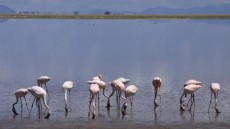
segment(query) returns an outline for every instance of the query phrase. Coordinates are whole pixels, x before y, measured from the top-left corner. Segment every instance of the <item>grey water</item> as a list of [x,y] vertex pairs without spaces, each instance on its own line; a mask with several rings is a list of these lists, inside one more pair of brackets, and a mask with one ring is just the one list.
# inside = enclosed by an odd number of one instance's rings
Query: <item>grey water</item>
[[[158,19],[150,20],[73,20],[68,19],[64,20],[28,19],[11,19],[0,23],[0,122],[3,128],[16,128],[18,124],[14,125],[14,122],[25,123],[23,128],[54,126],[58,128],[68,128],[69,125],[78,123],[78,127],[86,127],[97,126],[102,128],[102,123],[112,123],[107,128],[121,127],[124,123],[128,123],[127,128],[130,123],[149,125],[166,125],[177,124],[182,125],[188,123],[229,123],[230,119],[230,99],[230,91],[229,87],[230,83],[230,62],[229,58],[230,54],[230,20],[162,20]],[[89,107],[89,86],[86,82],[99,74],[102,74],[107,84],[106,91],[107,96],[111,93],[110,81],[119,77],[129,78],[131,80],[127,85],[133,84],[137,86],[139,90],[135,96],[133,106],[128,105],[126,116],[122,116],[115,100],[115,96],[112,97],[110,110],[106,110],[106,103],[107,99],[100,94],[100,101],[95,120],[88,117]],[[20,88],[26,88],[36,85],[36,79],[43,75],[47,75],[54,78],[47,83],[50,94],[49,106],[53,112],[49,120],[38,119],[37,110],[35,106],[29,119],[25,103],[23,103],[23,109],[21,114],[20,102],[15,106],[20,115],[14,116],[12,110],[12,105],[16,100],[14,95],[14,91]],[[196,91],[195,96],[195,109],[191,112],[186,111],[181,113],[179,109],[179,99],[183,91],[183,83],[189,79],[196,79],[203,82],[202,88]],[[210,89],[209,87],[211,82],[216,82],[220,84],[221,88],[219,95],[218,106],[221,113],[216,115],[214,109],[214,104],[212,102],[211,111],[208,115],[208,106],[210,99]],[[162,86],[159,93],[161,94],[161,105],[154,110],[152,79],[157,76],[162,77]],[[61,88],[63,82],[69,80],[73,81],[74,85],[70,95],[70,107],[71,111],[66,115],[64,111],[64,93]],[[32,105],[33,97],[29,93],[26,97],[29,107]],[[47,110],[43,109],[43,117]],[[114,122],[123,124],[121,125],[113,124]],[[68,126],[65,122],[69,122]]]

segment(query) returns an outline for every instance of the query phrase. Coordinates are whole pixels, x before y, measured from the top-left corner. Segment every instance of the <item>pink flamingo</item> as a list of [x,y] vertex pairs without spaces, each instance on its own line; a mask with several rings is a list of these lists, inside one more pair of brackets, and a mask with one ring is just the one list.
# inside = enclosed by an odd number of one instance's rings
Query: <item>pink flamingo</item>
[[[98,84],[100,89],[104,90],[103,91],[103,95],[107,98],[108,98],[105,94],[106,83],[103,81],[103,77],[100,73],[100,75],[92,78],[94,79],[91,81],[87,81],[88,84]],[[98,93],[98,103],[99,101],[99,91]]]
[[[186,86],[191,84],[198,85],[202,85],[202,82],[192,79],[189,79],[191,80],[187,80],[184,84],[184,87],[186,87]],[[187,107],[188,105],[191,100],[193,94],[191,94],[190,99],[188,100]],[[187,98],[187,94],[185,97],[185,101]]]
[[209,111],[212,99],[212,94],[214,94],[215,100],[215,107],[216,113],[220,113],[217,107],[218,91],[219,93],[220,87],[219,83],[211,83],[210,87],[211,91],[211,97],[209,105],[208,112],[209,114]]
[[65,112],[68,112],[67,101],[67,95],[68,93],[66,92],[69,92],[69,96],[70,96],[70,92],[73,86],[73,82],[71,81],[65,81],[62,86],[62,87],[64,91],[65,97],[64,96],[65,100]]
[[25,101],[27,107],[28,113],[29,111],[29,110],[26,100],[25,96],[28,94],[28,90],[23,88],[17,90],[14,92],[15,98],[16,96],[16,101],[13,105],[12,110],[14,114],[14,115],[18,115],[18,112],[17,114],[16,110],[14,106],[18,103],[18,99],[20,99],[21,103],[21,113],[22,115],[22,110],[23,104],[21,98],[23,97]]
[[[157,102],[157,98],[158,90],[160,90],[161,83],[162,81],[160,77],[155,77],[152,82],[152,83],[154,87],[155,93],[154,100],[154,104],[155,106],[159,106],[159,104]],[[161,100],[161,96],[159,95],[160,96],[160,100]]]
[[48,94],[48,98],[50,99],[48,89],[46,83],[52,79],[53,78],[51,78],[47,76],[42,76],[38,78],[37,81],[38,86],[42,87],[43,83],[45,85],[47,94]]
[[122,77],[120,78],[119,78],[115,80],[113,80],[110,84],[112,88],[112,92],[109,96],[108,99],[106,108],[107,106],[107,108],[111,107],[110,103],[110,99],[116,90],[116,95],[117,103],[120,104],[120,98],[123,91],[125,87],[125,83],[126,85],[130,80],[131,79],[126,79]]
[[183,110],[184,112],[183,103],[185,100],[183,100],[183,96],[185,96],[186,98],[187,94],[191,94],[192,100],[191,105],[189,109],[190,112],[191,108],[195,101],[195,97],[194,92],[203,86],[199,85],[191,84],[189,85],[188,85],[184,87],[184,91],[180,99],[180,108],[182,112]]
[[90,84],[89,90],[90,94],[89,109],[89,114],[88,115],[90,116],[91,107],[91,103],[93,103],[93,107],[92,118],[95,119],[96,111],[96,98],[98,93],[100,89],[98,84],[97,84],[91,83],[93,84]]
[[125,101],[122,107],[121,111],[124,116],[126,114],[127,102],[127,101],[130,96],[130,102],[132,107],[133,101],[133,97],[136,93],[138,89],[135,85],[132,85],[128,86],[126,89],[125,87],[124,94],[126,95],[121,97],[124,99],[125,99]]
[[[48,110],[48,113],[46,117],[44,118],[48,119],[49,118],[51,114],[51,110],[47,104],[46,99],[46,95],[47,95],[46,91],[42,88],[38,86],[33,86],[29,88],[26,89],[36,98],[36,103],[38,107],[38,111],[39,117],[40,119],[40,99],[42,99],[44,104]],[[31,110],[32,110],[35,99],[34,100],[32,104],[31,109],[29,113],[29,117],[30,116]]]

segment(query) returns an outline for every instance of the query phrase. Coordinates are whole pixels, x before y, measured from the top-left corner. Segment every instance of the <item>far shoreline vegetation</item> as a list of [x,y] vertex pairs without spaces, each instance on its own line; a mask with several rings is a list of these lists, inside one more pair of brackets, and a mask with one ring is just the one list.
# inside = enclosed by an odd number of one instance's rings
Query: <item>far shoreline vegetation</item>
[[20,13],[8,14],[0,13],[0,19],[230,19],[230,14],[111,14],[110,12],[106,12],[103,14],[79,14],[76,12],[73,14],[56,14],[50,13],[44,14],[33,12],[18,12]]

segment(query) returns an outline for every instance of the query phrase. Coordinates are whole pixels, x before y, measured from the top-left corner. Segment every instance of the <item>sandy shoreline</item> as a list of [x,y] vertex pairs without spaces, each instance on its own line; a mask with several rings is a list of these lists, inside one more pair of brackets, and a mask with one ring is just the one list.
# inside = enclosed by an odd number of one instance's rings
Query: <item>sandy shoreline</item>
[[179,123],[161,124],[143,123],[137,123],[130,121],[99,121],[95,120],[83,121],[75,120],[77,121],[69,120],[63,120],[65,121],[57,120],[45,120],[43,119],[39,120],[21,119],[13,120],[15,119],[11,120],[1,120],[0,123],[0,128],[5,129],[16,129],[14,128],[21,129],[40,129],[44,128],[51,129],[91,129],[91,128],[98,129],[109,129],[113,128],[120,129],[167,129],[195,129],[193,128],[202,129],[216,129],[220,128],[223,129],[227,128],[226,129],[230,127],[230,123],[214,122],[199,122],[195,123],[195,122],[182,123],[178,124]]

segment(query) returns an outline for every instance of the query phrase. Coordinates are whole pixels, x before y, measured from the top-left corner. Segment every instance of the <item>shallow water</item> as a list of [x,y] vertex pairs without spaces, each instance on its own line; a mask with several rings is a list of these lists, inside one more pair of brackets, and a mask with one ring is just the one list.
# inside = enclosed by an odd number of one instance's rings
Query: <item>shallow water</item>
[[[57,20],[19,19],[17,20],[9,20],[0,24],[1,43],[0,44],[0,102],[0,119],[2,128],[13,128],[18,127],[22,123],[26,123],[21,127],[28,128],[54,127],[59,128],[90,128],[94,127],[103,128],[116,128],[137,127],[142,126],[147,128],[158,126],[167,126],[175,125],[175,128],[183,128],[183,124],[196,127],[203,123],[206,125],[223,125],[229,127],[228,123],[230,119],[229,98],[230,94],[229,90],[230,60],[228,60],[230,53],[229,35],[230,31],[230,20]],[[120,110],[115,101],[115,97],[112,97],[111,104],[112,106],[109,111],[105,108],[106,104],[106,100],[100,92],[100,102],[95,121],[88,117],[89,92],[86,81],[99,74],[102,74],[107,84],[106,93],[107,95],[111,93],[111,88],[108,82],[121,76],[131,79],[130,84],[134,84],[138,86],[139,90],[134,98],[134,104],[132,108],[129,104],[126,117],[121,115]],[[50,99],[49,104],[52,111],[52,114],[49,120],[41,119],[39,120],[37,116],[37,109],[33,108],[32,113],[30,118],[28,118],[28,112],[24,103],[22,115],[14,117],[11,109],[15,99],[13,93],[16,89],[36,85],[36,79],[42,75],[47,75],[53,78],[47,85],[50,92]],[[183,83],[189,79],[196,79],[203,82],[203,87],[195,93],[196,101],[195,109],[191,113],[187,111],[181,113],[179,110],[179,99],[182,93]],[[217,117],[212,104],[210,115],[207,113],[210,96],[209,84],[213,82],[219,82],[221,86],[218,105],[221,112]],[[64,94],[61,87],[65,80],[72,80],[74,83],[74,87],[71,92],[71,110],[66,116],[64,112]],[[163,82],[160,92],[161,96],[161,105],[154,112],[153,99],[153,88],[151,84],[152,80],[156,76],[161,77]],[[33,99],[32,95],[25,96],[30,107]],[[20,103],[15,107],[20,114]],[[45,116],[45,108],[42,115]]]

